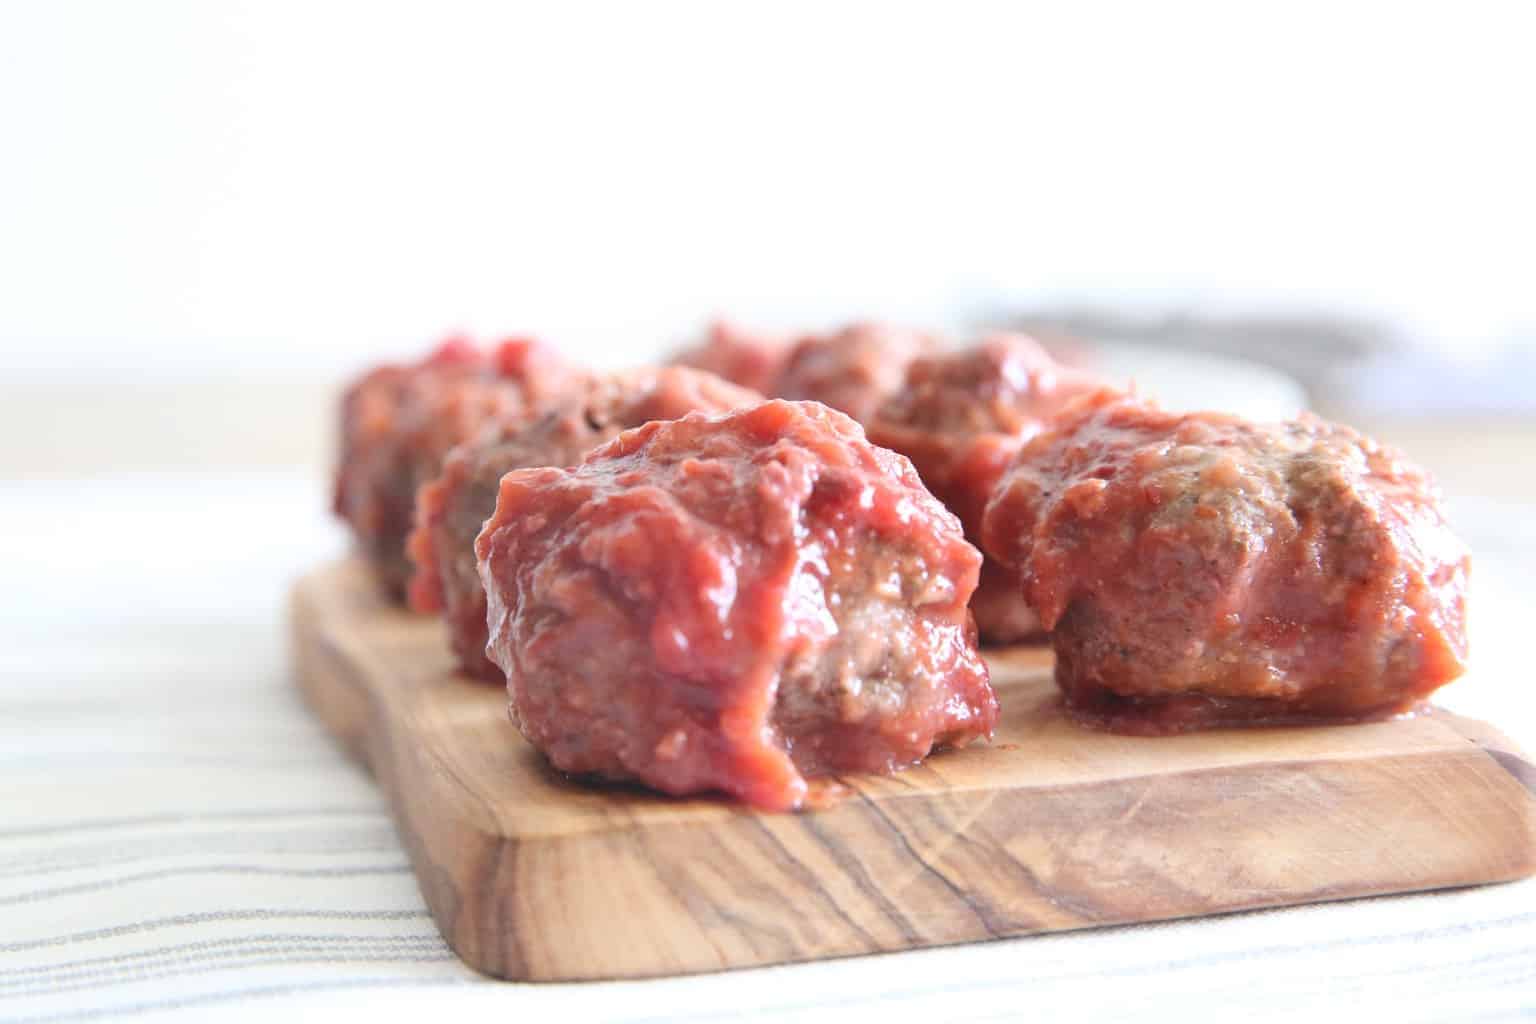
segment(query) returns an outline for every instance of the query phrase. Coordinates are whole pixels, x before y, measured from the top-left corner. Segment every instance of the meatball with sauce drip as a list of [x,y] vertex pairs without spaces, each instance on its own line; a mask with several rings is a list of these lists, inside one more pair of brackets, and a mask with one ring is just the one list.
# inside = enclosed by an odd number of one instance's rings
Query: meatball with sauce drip
[[405,540],[411,529],[417,488],[436,474],[446,453],[490,420],[528,414],[572,386],[579,376],[542,344],[524,339],[509,340],[487,351],[455,337],[416,363],[384,365],[357,379],[343,395],[340,418],[340,450],[334,483],[333,509],[347,524],[390,597],[403,599],[412,568],[405,554]]
[[506,672],[513,718],[529,741],[561,771],[636,781],[673,795],[720,791],[763,809],[802,806],[812,777],[844,772],[888,772],[916,763],[938,746],[960,746],[991,733],[998,709],[966,609],[981,560],[952,515],[929,495],[906,459],[868,443],[852,419],[818,404],[771,401],[722,415],[695,414],[626,431],[569,469],[521,469],[502,478],[496,510],[475,543],[490,612],[490,657]]
[[1026,446],[1000,483],[982,520],[986,550],[1021,574],[1027,597],[1051,633],[1057,657],[1056,677],[1070,709],[1081,718],[1116,731],[1158,735],[1226,725],[1368,719],[1408,710],[1465,670],[1465,591],[1470,559],[1448,528],[1434,487],[1425,474],[1394,451],[1339,425],[1311,417],[1263,426],[1216,413],[1179,414],[1106,390],[1082,400]]
[[[1093,377],[1058,365],[1038,343],[1021,334],[997,333],[966,349],[918,357],[908,367],[903,388],[883,401],[868,427],[871,441],[908,456],[931,492],[959,517],[970,540],[979,543],[982,516],[995,485],[1020,448],[1072,399],[1097,386]],[[995,559],[987,558],[971,605],[983,642],[1003,645],[1038,638],[1042,632],[1039,619],[1026,603],[1017,576]]]
[[487,425],[477,438],[456,447],[445,460],[441,474],[419,491],[416,524],[408,550],[417,567],[410,589],[411,605],[418,611],[442,613],[448,625],[451,644],[466,674],[500,682],[503,672],[486,657],[487,631],[486,599],[476,565],[474,540],[494,509],[501,477],[515,468],[573,465],[588,451],[624,431],[650,421],[673,419],[693,411],[720,412],[762,401],[760,394],[728,383],[708,373],[682,366],[618,374],[595,381],[588,392],[559,402],[545,415],[531,419],[519,415]]

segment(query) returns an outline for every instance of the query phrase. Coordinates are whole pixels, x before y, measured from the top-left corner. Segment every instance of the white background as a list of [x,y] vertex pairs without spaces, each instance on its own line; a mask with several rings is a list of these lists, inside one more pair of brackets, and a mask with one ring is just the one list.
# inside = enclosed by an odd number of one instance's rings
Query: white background
[[942,324],[980,309],[1103,295],[1126,304],[1359,311],[1398,323],[1424,344],[1476,359],[1536,325],[1532,35],[1521,4],[1151,4],[637,3],[631,4],[38,2],[0,5],[0,351],[7,366],[29,370],[350,367],[379,351],[412,351],[448,328],[539,332],[594,362],[630,362],[690,333],[711,312],[788,325],[870,314]]

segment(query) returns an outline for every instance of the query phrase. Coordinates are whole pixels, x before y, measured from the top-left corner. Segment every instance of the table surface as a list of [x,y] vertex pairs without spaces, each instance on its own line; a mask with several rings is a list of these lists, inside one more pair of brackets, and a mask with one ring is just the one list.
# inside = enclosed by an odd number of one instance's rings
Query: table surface
[[[0,640],[0,1020],[75,1020],[126,1013],[173,1019],[269,1019],[275,1012],[392,1019],[446,1011],[472,1018],[690,1020],[729,1014],[841,1020],[872,1010],[906,1019],[1066,1013],[1094,1019],[1172,1010],[1262,1018],[1379,1010],[1409,1021],[1507,1015],[1536,1006],[1536,882],[1032,938],[683,979],[576,985],[518,985],[486,981],[459,964],[434,932],[376,787],[334,747],[300,702],[290,680],[282,622],[286,588],[296,573],[345,549],[344,536],[324,518],[321,480],[297,474],[138,475],[0,483],[0,559],[8,568]],[[1453,519],[1474,550],[1474,675],[1444,691],[1447,706],[1495,722],[1529,749],[1536,746],[1536,704],[1523,680],[1522,637],[1534,608],[1527,582],[1536,568],[1536,506],[1466,495],[1452,501]]]

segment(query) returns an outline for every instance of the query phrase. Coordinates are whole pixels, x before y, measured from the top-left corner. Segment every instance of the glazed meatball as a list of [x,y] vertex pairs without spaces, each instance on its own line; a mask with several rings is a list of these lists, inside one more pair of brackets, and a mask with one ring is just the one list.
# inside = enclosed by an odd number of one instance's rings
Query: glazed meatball
[[939,343],[935,337],[922,332],[874,323],[857,323],[830,334],[806,336],[794,345],[771,391],[784,400],[815,400],[849,415],[862,424],[867,424],[882,400],[901,386],[908,364],[918,355],[937,350]]
[[417,364],[380,366],[354,382],[343,395],[340,419],[340,452],[334,484],[334,512],[348,523],[362,553],[370,560],[387,592],[396,599],[403,598],[411,570],[404,544],[412,523],[417,486],[434,476],[449,448],[470,436],[488,420],[526,414],[570,386],[577,376],[546,348],[532,341],[510,340],[486,353],[463,339],[450,339]]
[[[965,350],[921,356],[910,363],[903,388],[883,401],[869,425],[869,440],[908,456],[931,492],[959,517],[969,539],[979,543],[982,515],[996,483],[1019,449],[1074,397],[1094,388],[1092,377],[1059,366],[1041,346],[1025,335],[998,333]],[[983,642],[1003,645],[1038,638],[1042,632],[1038,618],[1025,602],[1018,577],[995,559],[987,558],[971,606]]]
[[695,414],[626,431],[570,469],[519,470],[502,478],[496,510],[475,543],[489,604],[490,656],[506,673],[513,717],[525,736],[562,771],[633,780],[674,795],[719,790],[761,808],[789,809],[805,801],[808,777],[852,771],[886,772],[916,763],[937,746],[960,746],[991,733],[998,710],[966,610],[981,560],[952,515],[927,493],[906,459],[868,443],[853,420],[815,403],[772,401],[718,416]]
[[729,321],[718,321],[710,325],[705,342],[677,354],[669,361],[675,365],[687,366],[710,372],[737,385],[765,393],[772,387],[782,367],[787,351],[786,341],[775,335],[749,331]]
[[500,478],[512,469],[573,465],[589,450],[628,429],[653,420],[673,419],[692,411],[722,411],[762,401],[760,394],[730,384],[708,373],[679,366],[620,374],[595,381],[588,392],[562,401],[544,415],[532,419],[516,416],[490,424],[476,438],[453,449],[443,464],[442,474],[419,490],[416,527],[407,546],[417,569],[409,593],[415,610],[442,613],[448,624],[451,643],[464,671],[471,676],[501,682],[503,672],[484,655],[488,637],[486,600],[476,565],[474,540],[495,507]]
[[1026,446],[997,489],[983,519],[983,539],[990,553],[1021,573],[1030,602],[1053,633],[1057,678],[1069,707],[1085,719],[1118,731],[1157,734],[1236,724],[1371,718],[1406,710],[1464,671],[1467,552],[1447,528],[1432,482],[1395,452],[1342,427],[1311,418],[1265,426],[1214,413],[1178,415],[1107,390],[1085,398]]

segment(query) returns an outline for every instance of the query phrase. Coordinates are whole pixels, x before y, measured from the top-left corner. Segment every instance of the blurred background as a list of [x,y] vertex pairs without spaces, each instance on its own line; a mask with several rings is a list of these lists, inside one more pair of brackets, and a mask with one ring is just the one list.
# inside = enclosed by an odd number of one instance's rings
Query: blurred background
[[[1222,4],[560,3],[125,3],[67,0],[0,5],[0,406],[6,421],[0,475],[33,477],[254,467],[319,472],[328,458],[330,403],[339,381],[374,360],[417,353],[447,331],[536,333],[595,365],[638,364],[696,336],[716,313],[758,326],[807,327],[872,316],[966,332],[980,325],[1020,325],[1138,351],[1214,404],[1230,383],[1211,356],[1261,363],[1302,388],[1312,406],[1400,441],[1455,488],[1528,492],[1514,471],[1536,435],[1536,331],[1533,73],[1524,4]],[[1171,350],[1206,358],[1158,363]]]

